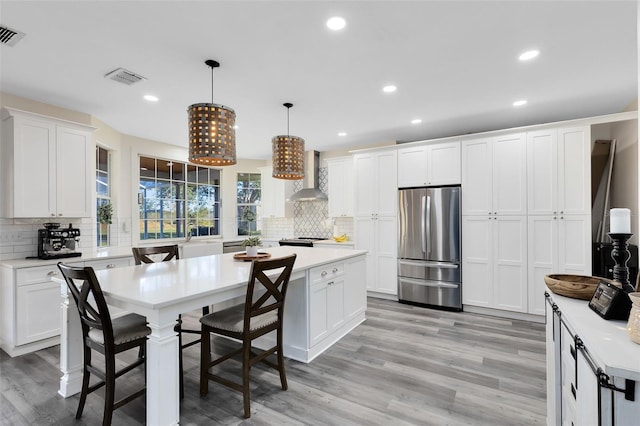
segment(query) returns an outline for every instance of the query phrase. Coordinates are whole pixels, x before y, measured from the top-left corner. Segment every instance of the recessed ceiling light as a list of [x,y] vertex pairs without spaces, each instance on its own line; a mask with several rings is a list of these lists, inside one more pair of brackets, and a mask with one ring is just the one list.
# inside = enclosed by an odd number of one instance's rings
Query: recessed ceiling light
[[391,93],[396,91],[397,89],[398,88],[394,85],[388,85],[383,87],[383,91],[386,93]]
[[159,101],[159,98],[153,95],[144,95],[144,99],[151,102],[155,102]]
[[527,104],[527,100],[519,100],[514,102],[513,101],[513,106],[516,107],[523,106]]
[[537,50],[531,50],[523,53],[519,56],[519,60],[524,61],[530,60],[538,56],[540,52]]
[[340,17],[333,17],[326,21],[326,23],[327,27],[332,30],[337,31],[342,29],[346,26],[346,22],[344,18]]
[[422,121],[422,119],[413,119],[412,121],[411,119],[411,124],[420,124]]
[[338,136],[342,137],[347,136],[347,133],[345,132],[340,132],[339,131]]
[[239,126],[238,125],[234,125],[233,127],[234,129],[238,129]]

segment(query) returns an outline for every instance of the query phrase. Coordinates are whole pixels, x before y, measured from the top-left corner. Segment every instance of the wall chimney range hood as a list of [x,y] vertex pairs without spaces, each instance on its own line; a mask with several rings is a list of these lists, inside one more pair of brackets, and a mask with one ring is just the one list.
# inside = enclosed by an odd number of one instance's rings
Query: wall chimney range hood
[[326,200],[329,198],[319,188],[319,172],[320,154],[316,151],[307,151],[305,154],[305,174],[303,182],[303,188],[290,196],[289,201],[309,201]]

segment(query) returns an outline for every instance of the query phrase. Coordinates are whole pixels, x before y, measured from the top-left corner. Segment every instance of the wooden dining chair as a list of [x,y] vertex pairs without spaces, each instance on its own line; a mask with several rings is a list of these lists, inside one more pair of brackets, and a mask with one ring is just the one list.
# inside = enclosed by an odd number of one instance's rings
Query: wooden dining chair
[[[243,393],[244,417],[250,418],[250,398],[249,375],[251,366],[261,361],[279,372],[282,389],[287,390],[283,351],[283,336],[282,332],[285,298],[296,255],[268,260],[253,260],[246,293],[245,303],[203,316],[200,320],[202,328],[200,379],[200,394],[204,397],[208,392],[208,381],[212,380]],[[236,383],[209,372],[210,368],[239,354],[242,354],[242,384]],[[210,345],[210,332],[242,341],[242,347],[215,360],[211,360]],[[277,331],[275,346],[258,354],[252,350],[251,341],[272,331]],[[265,358],[277,352],[277,360],[276,364]],[[277,269],[282,269],[275,279],[269,278]]]
[[[162,261],[162,262],[180,258],[178,245],[164,245],[166,246],[144,247],[132,247],[134,258],[136,265],[147,264]],[[179,345],[180,349],[179,354],[179,376],[180,398],[184,398],[183,369],[183,359],[182,350],[197,344],[201,341],[201,330],[186,329],[182,327],[182,315],[179,315],[174,331],[178,333]],[[198,335],[198,339],[183,344],[182,333],[190,334],[194,334]],[[202,308],[202,315],[209,315],[209,307],[207,306]]]
[[[83,352],[83,380],[79,404],[76,414],[76,419],[81,418],[88,393],[89,394],[105,385],[105,402],[102,425],[111,425],[113,411],[138,397],[143,396],[146,391],[146,385],[141,389],[115,402],[115,383],[117,378],[139,366],[145,364],[145,348],[147,337],[151,332],[144,317],[133,313],[112,319],[105,299],[93,269],[89,267],[73,267],[58,263],[59,268],[75,301],[79,314],[82,330]],[[139,357],[132,363],[116,370],[116,355],[134,348],[139,348]],[[92,349],[104,355],[104,371],[92,363]],[[99,382],[89,386],[91,374],[99,378]]]

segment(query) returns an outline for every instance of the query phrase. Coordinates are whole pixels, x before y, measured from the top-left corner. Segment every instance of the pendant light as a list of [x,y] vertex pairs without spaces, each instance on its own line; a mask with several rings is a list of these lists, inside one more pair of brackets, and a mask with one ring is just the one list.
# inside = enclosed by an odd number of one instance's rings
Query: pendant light
[[272,138],[272,158],[273,166],[272,177],[280,179],[291,180],[298,180],[304,178],[304,139],[296,136],[291,136],[289,132],[289,112],[293,104],[289,103],[282,104],[287,108],[287,135],[279,135]]
[[213,70],[221,65],[216,60],[208,60],[204,63],[211,68],[211,103],[201,103],[190,105],[188,109],[189,125],[189,161],[193,163],[208,166],[224,166],[236,164],[235,123],[235,113],[233,109],[225,106],[213,103]]

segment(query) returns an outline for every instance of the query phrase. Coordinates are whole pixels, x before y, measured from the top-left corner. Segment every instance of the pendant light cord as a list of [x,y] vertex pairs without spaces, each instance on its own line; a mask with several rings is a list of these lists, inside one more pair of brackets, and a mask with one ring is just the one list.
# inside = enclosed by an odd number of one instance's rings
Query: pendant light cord
[[211,67],[211,102],[213,105],[214,93],[214,67]]

